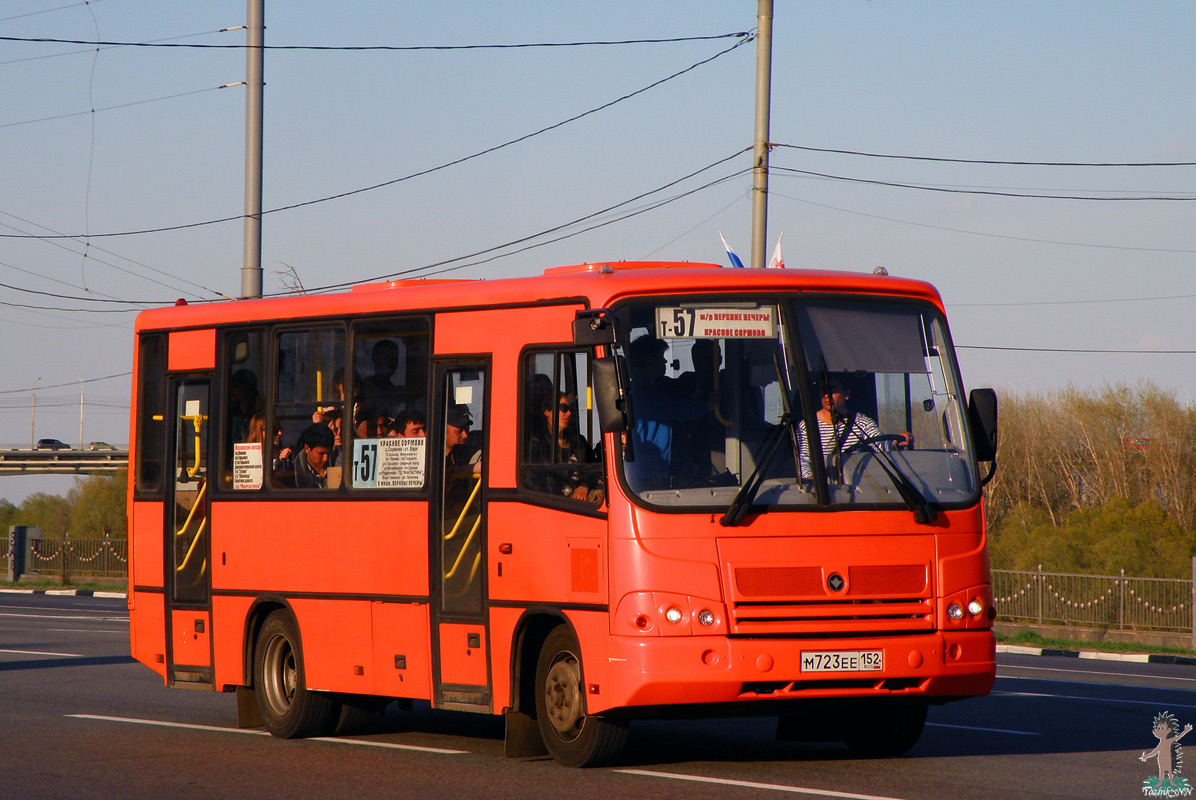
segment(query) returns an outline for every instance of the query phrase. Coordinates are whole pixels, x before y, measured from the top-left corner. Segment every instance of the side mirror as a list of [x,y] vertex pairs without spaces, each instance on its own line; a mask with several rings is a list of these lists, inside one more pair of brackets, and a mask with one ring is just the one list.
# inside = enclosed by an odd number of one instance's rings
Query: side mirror
[[573,344],[586,346],[603,345],[612,345],[615,341],[615,333],[614,320],[606,309],[586,309],[577,311],[573,326]]
[[974,451],[977,461],[995,461],[998,443],[998,406],[996,392],[990,388],[973,389],[969,395],[969,417],[974,438]]
[[616,359],[622,362],[622,356],[608,356],[600,358],[595,358],[591,363],[593,382],[594,401],[598,414],[600,428],[603,433],[616,433],[628,430],[628,415],[626,407],[626,398],[619,381],[619,373],[626,374],[626,363],[617,364]]

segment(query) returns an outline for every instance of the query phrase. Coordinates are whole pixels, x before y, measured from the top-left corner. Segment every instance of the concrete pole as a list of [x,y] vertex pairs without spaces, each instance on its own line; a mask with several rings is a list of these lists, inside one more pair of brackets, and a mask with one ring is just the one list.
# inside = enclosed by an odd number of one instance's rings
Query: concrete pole
[[261,236],[263,129],[264,50],[264,0],[247,0],[246,101],[245,211],[244,222],[244,258],[241,273],[241,298],[246,299],[262,297]]
[[79,428],[79,450],[83,450],[85,446],[83,442],[84,438],[83,434],[84,430],[84,381],[78,376],[75,377],[80,383],[80,405]]
[[770,108],[771,78],[771,55],[773,4],[772,0],[758,0],[757,53],[755,124],[753,163],[751,268],[766,268],[767,246],[766,242]]

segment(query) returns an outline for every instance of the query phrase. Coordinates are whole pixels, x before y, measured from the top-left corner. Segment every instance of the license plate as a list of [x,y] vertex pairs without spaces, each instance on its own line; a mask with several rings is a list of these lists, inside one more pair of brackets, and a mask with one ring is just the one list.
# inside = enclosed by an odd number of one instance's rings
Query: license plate
[[883,650],[857,650],[855,651],[802,651],[801,656],[801,672],[866,672],[883,670]]

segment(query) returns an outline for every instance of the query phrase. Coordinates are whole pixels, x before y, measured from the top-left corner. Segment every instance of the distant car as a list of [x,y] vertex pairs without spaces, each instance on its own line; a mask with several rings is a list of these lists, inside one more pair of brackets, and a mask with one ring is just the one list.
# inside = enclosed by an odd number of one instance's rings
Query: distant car
[[88,444],[87,449],[92,451],[101,450],[116,450],[117,448],[111,444],[101,441],[95,441]]
[[37,441],[36,449],[41,450],[56,450],[71,449],[69,445],[57,439],[49,438],[44,438]]

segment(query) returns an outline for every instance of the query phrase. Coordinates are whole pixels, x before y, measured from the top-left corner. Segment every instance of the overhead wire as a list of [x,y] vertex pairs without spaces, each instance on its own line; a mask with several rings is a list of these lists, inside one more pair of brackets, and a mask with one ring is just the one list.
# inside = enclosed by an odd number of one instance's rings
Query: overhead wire
[[[526,243],[600,217],[652,195],[664,191],[749,152],[752,148],[744,148],[677,179],[600,210],[521,238],[468,254],[434,263],[356,281],[331,284],[310,289],[309,292],[318,293],[342,289],[356,284],[389,280],[402,276],[409,276],[424,271],[431,270]],[[684,196],[744,173],[751,168],[746,168],[688,192]],[[502,254],[485,261],[459,265],[450,269],[456,269],[483,263],[530,249],[529,247]],[[602,225],[596,225],[571,235],[589,231]],[[561,240],[555,239],[551,241],[533,245],[537,247]],[[439,274],[450,270],[444,269],[434,274]]]
[[[696,36],[613,40],[549,42],[501,43],[454,45],[263,45],[254,47],[267,51],[386,52],[455,51],[518,49],[563,48],[681,43],[718,40],[732,38],[747,39],[752,36],[752,31],[738,31],[728,33]],[[81,45],[96,47],[223,49],[241,50],[248,49],[251,45],[238,43],[232,44],[190,43],[155,41],[140,42],[132,41],[96,41],[47,37],[30,37],[0,36],[0,41]]]
[[785,148],[817,153],[845,155],[872,158],[960,164],[1012,166],[1067,167],[1091,167],[1095,168],[1114,167],[1181,167],[1196,166],[1196,162],[1089,162],[1067,161],[1036,161],[1016,160],[972,159],[891,154],[852,150],[826,148],[770,142],[769,146],[773,148]]
[[1196,200],[1196,195],[1152,195],[1144,196],[1122,195],[1097,196],[1089,195],[1037,194],[1026,192],[1001,191],[979,188],[937,186],[851,177],[785,167],[770,166],[771,171],[800,175],[844,182],[952,194],[996,196],[1024,199],[1038,199],[1115,202],[1156,201],[1187,202]]
[[[394,179],[328,196],[269,209],[262,212],[262,216],[314,205],[376,190],[437,172],[481,157],[528,140],[582,119],[649,91],[667,82],[674,80],[735,50],[749,42],[751,38],[746,38],[717,53],[645,86],[601,105],[535,131],[462,157]],[[235,221],[244,219],[244,214],[205,221],[145,229],[93,234],[73,234],[37,235],[0,233],[0,238],[49,240],[54,239],[91,239],[138,235],[176,231]]]

